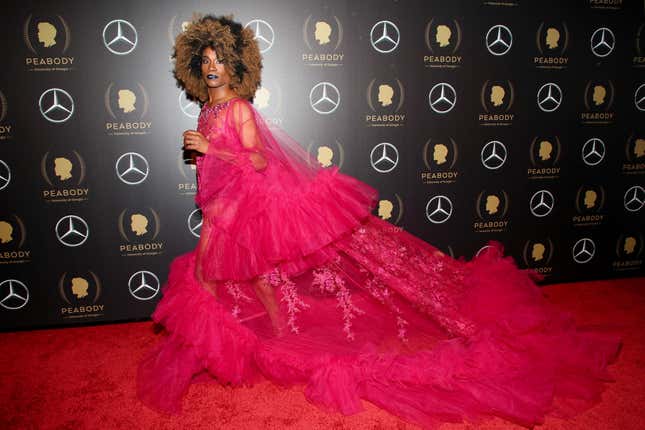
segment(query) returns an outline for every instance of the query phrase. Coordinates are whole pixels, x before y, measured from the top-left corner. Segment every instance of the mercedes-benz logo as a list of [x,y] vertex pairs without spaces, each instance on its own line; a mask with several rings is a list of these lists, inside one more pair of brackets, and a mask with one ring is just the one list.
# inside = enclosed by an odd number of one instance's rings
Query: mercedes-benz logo
[[314,111],[320,114],[329,114],[335,111],[338,107],[340,103],[340,93],[336,86],[335,86],[329,82],[320,82],[311,89],[309,96],[310,105]]
[[583,264],[589,262],[594,257],[595,253],[595,244],[592,239],[588,238],[582,238],[577,241],[574,245],[572,249],[572,254],[573,258],[576,263]]
[[61,123],[67,121],[72,115],[74,111],[74,102],[70,94],[65,90],[58,88],[50,88],[41,94],[38,102],[40,112],[45,119],[53,123]]
[[202,213],[200,209],[194,209],[189,215],[187,221],[188,229],[191,234],[199,238],[201,233],[201,229],[203,221]]
[[275,34],[273,29],[271,25],[267,22],[261,19],[253,19],[246,24],[244,28],[251,28],[254,33],[254,39],[257,41],[260,48],[260,52],[263,53],[267,52],[273,46],[275,38]]
[[512,33],[509,28],[503,25],[495,25],[488,30],[485,40],[487,49],[492,55],[499,56],[506,54],[511,48],[513,41]]
[[638,110],[643,111],[645,111],[645,84],[641,84],[636,90],[634,94],[634,100],[635,106]]
[[68,215],[63,217],[56,223],[55,230],[56,236],[60,243],[69,247],[76,247],[82,245],[86,241],[89,236],[89,228],[87,223],[81,217],[74,215]]
[[198,104],[188,99],[184,90],[179,93],[178,103],[181,110],[187,117],[194,119],[198,118],[200,113],[200,108]]
[[615,37],[613,33],[610,29],[605,27],[601,27],[594,31],[590,39],[590,45],[592,53],[598,57],[605,57],[609,55],[614,49],[615,43]]
[[546,83],[540,87],[537,93],[537,103],[540,109],[545,112],[551,112],[556,110],[560,105],[562,101],[562,92],[560,88],[557,84],[553,83]]
[[425,209],[426,216],[428,220],[435,224],[441,224],[447,221],[451,217],[453,210],[453,206],[451,200],[447,197],[443,195],[438,195],[431,198],[427,203]]
[[2,190],[7,187],[11,180],[11,171],[8,165],[2,160],[0,160],[0,190]]
[[126,184],[131,185],[141,184],[147,177],[149,172],[149,166],[147,160],[141,155],[135,152],[127,152],[118,158],[115,165],[117,177]]
[[133,51],[136,47],[138,42],[138,35],[134,26],[128,21],[120,19],[116,19],[109,22],[104,28],[102,33],[104,46],[112,53],[118,55],[126,55]]
[[397,48],[400,41],[400,33],[398,27],[391,21],[384,20],[378,22],[371,28],[370,35],[371,46],[377,51],[381,53],[388,53],[393,51]]
[[479,257],[481,255],[485,253],[490,249],[494,247],[490,245],[486,245],[482,247],[476,252],[475,257]]
[[15,279],[8,279],[0,282],[0,306],[9,310],[16,310],[25,306],[29,300],[29,290],[23,282]]
[[373,169],[380,173],[387,173],[393,170],[398,165],[399,157],[398,149],[390,143],[386,142],[381,142],[373,147],[370,153],[370,162]]
[[129,278],[128,283],[129,291],[132,296],[139,300],[149,300],[156,296],[160,288],[160,283],[158,277],[152,272],[146,270],[142,270],[135,273]]
[[645,204],[645,189],[640,186],[636,185],[631,187],[625,192],[624,197],[624,208],[631,212],[636,212],[640,210]]
[[498,169],[503,166],[507,158],[507,150],[505,146],[502,142],[496,141],[490,141],[483,147],[481,151],[480,158],[482,163],[487,169],[494,170]]
[[450,84],[442,82],[434,85],[431,89],[428,96],[429,104],[432,110],[440,114],[446,113],[452,110],[456,104],[456,99],[457,97],[455,89]]
[[582,147],[581,152],[581,156],[584,163],[590,166],[594,166],[600,163],[604,158],[606,150],[605,144],[601,139],[597,138],[589,138]]
[[547,190],[540,190],[535,192],[531,198],[529,203],[530,207],[530,211],[534,216],[539,217],[543,217],[548,215],[552,210],[555,204],[555,200],[553,194]]

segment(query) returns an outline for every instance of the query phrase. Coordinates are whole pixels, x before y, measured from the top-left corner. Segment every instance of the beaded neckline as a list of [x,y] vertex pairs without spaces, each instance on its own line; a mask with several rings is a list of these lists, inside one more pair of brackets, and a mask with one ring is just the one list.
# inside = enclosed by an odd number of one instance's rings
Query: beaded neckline
[[204,104],[202,108],[202,113],[206,114],[211,113],[215,116],[217,116],[219,112],[227,106],[233,100],[237,98],[238,97],[234,97],[230,99],[218,104],[211,106],[207,104]]

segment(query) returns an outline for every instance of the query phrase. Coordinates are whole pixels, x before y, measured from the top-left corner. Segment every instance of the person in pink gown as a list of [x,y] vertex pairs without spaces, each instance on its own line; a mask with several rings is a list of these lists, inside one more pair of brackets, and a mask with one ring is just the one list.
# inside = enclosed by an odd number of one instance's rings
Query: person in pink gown
[[213,380],[223,384],[243,385],[266,379],[283,386],[302,386],[307,399],[322,408],[348,414],[361,412],[363,399],[427,429],[445,422],[477,421],[494,415],[527,427],[542,423],[547,413],[567,418],[599,401],[605,383],[613,380],[606,367],[616,359],[621,343],[618,335],[603,330],[578,327],[571,315],[550,305],[536,284],[537,274],[519,268],[497,242],[471,261],[453,259],[419,238],[372,215],[379,193],[367,184],[340,172],[336,166],[324,168],[282,130],[269,127],[250,102],[260,82],[261,56],[252,31],[228,17],[197,16],[177,38],[175,46],[175,77],[188,94],[203,103],[197,129],[184,132],[184,148],[197,154],[198,203],[204,220],[197,249],[175,258],[152,320],[165,329],[158,344],[143,356],[137,374],[137,395],[146,405],[163,412],[180,413],[182,398],[192,382]]

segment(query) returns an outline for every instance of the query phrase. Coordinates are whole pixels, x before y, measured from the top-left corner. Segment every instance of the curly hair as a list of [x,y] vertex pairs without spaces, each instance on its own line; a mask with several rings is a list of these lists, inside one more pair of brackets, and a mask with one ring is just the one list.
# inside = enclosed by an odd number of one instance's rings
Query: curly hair
[[176,38],[172,56],[175,64],[173,72],[179,86],[184,89],[189,97],[204,103],[208,100],[208,92],[207,87],[201,76],[201,57],[204,49],[210,47],[216,51],[218,58],[222,59],[226,69],[231,78],[231,87],[239,96],[252,102],[256,90],[260,84],[261,80],[262,59],[258,45],[253,32],[250,28],[245,28],[239,23],[234,21],[232,16],[195,15],[191,23]]

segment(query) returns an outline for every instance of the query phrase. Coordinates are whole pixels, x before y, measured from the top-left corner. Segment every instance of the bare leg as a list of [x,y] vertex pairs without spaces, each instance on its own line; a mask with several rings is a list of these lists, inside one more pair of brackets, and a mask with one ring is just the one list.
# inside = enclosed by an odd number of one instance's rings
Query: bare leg
[[271,320],[275,334],[279,336],[283,335],[286,329],[286,325],[279,312],[279,308],[275,296],[275,292],[266,280],[260,276],[258,276],[253,283],[254,290],[258,298],[264,306]]

